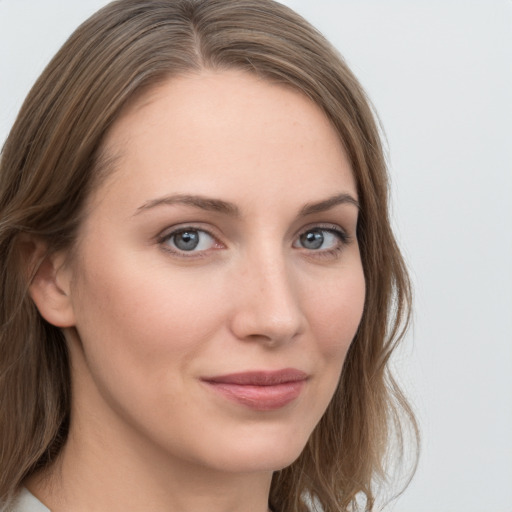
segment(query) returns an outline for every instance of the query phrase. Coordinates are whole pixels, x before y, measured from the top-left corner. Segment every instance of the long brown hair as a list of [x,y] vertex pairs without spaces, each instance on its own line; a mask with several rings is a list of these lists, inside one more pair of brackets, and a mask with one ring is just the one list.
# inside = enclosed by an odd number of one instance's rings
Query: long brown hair
[[357,232],[366,282],[366,298],[362,321],[348,354],[337,391],[300,457],[290,466],[274,474],[270,497],[270,506],[278,512],[306,512],[317,502],[325,512],[356,510],[359,502],[366,511],[374,509],[376,483],[385,478],[390,440],[401,439],[400,420],[408,421],[417,439],[417,427],[409,406],[389,373],[389,359],[408,322],[411,296],[407,272],[390,227],[388,212],[388,184],[385,160],[374,115],[362,88],[341,57],[320,34],[292,10],[270,0],[119,0],[105,7],[80,26],[51,61],[30,92],[3,148],[0,164],[0,500],[7,504],[28,476],[54,462],[67,437],[70,409],[70,376],[66,346],[60,330],[42,320],[26,290],[35,267],[27,268],[22,245],[31,237],[45,241],[50,250],[72,247],[88,195],[109,168],[108,156],[101,151],[103,138],[128,101],[167,78],[208,68],[218,70],[235,68],[296,88],[320,106],[335,127],[349,157],[358,188],[361,209]]

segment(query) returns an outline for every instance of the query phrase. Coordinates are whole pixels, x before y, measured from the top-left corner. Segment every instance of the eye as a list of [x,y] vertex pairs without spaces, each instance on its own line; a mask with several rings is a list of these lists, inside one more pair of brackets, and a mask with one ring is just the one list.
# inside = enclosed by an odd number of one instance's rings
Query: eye
[[335,251],[341,249],[344,244],[348,242],[348,237],[344,232],[339,229],[329,228],[329,229],[321,227],[310,229],[301,234],[298,239],[294,242],[293,247],[297,248],[301,248],[313,251]]
[[209,249],[214,248],[218,245],[214,237],[207,232],[206,231],[194,228],[184,228],[172,232],[162,237],[161,243],[167,246],[168,250],[175,252],[196,252],[205,251]]

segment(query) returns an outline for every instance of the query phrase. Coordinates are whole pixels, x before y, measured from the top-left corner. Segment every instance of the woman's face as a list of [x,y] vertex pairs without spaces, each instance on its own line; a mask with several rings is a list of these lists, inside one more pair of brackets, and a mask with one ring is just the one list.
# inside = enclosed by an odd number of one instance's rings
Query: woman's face
[[320,109],[300,93],[244,73],[230,71],[173,78],[141,98],[122,115],[107,136],[106,151],[116,157],[113,172],[90,198],[87,216],[79,232],[77,249],[65,272],[74,319],[66,333],[71,355],[73,386],[73,427],[77,436],[94,437],[114,448],[129,442],[173,461],[226,471],[270,471],[289,465],[300,453],[335,392],[346,353],[361,319],[365,287],[356,233],[358,212],[356,187],[349,162],[335,132]]

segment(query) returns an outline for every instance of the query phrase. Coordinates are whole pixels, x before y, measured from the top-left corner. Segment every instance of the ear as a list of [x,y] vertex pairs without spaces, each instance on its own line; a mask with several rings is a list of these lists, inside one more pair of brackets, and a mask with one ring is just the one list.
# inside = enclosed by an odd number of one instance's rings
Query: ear
[[28,256],[26,260],[30,263],[29,268],[33,270],[33,276],[29,288],[30,295],[41,315],[46,321],[57,327],[70,327],[75,325],[75,318],[70,294],[71,284],[71,270],[66,264],[67,252],[49,252],[47,246],[43,242],[30,240],[24,244],[24,252]]

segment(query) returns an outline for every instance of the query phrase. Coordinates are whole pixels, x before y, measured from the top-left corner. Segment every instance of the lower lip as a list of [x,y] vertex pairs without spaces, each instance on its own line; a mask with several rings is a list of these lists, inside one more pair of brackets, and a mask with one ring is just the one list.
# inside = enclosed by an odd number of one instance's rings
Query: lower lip
[[210,387],[230,400],[231,400],[258,411],[267,411],[276,410],[284,407],[292,402],[299,397],[305,382],[305,380],[296,381],[264,386],[252,385],[244,385],[214,382],[205,381]]

